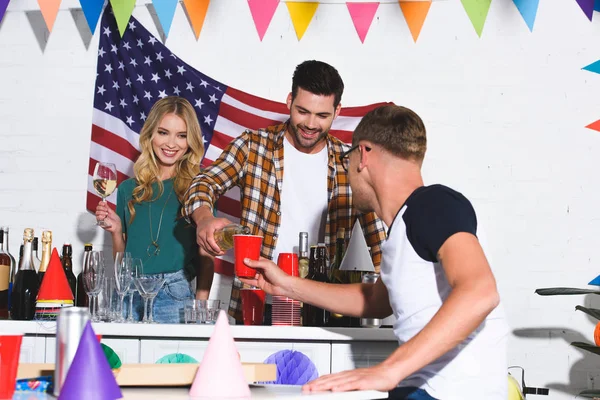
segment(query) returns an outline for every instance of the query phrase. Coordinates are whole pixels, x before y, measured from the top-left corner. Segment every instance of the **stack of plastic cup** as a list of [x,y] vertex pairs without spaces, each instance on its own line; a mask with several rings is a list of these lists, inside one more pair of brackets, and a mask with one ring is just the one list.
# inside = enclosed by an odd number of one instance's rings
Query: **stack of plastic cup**
[[[272,325],[277,326],[301,326],[301,302],[284,296],[272,296]],[[298,256],[294,253],[279,253],[277,266],[289,275],[295,276],[299,276],[298,263]]]

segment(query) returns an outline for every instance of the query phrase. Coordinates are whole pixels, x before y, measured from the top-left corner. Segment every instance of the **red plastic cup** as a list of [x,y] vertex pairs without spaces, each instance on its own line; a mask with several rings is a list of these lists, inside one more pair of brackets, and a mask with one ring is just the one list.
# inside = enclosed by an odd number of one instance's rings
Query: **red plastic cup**
[[280,253],[278,257],[277,265],[278,265],[280,269],[287,273],[289,275],[297,277],[299,276],[298,263],[298,255],[295,253]]
[[235,270],[236,277],[249,278],[254,278],[256,274],[256,270],[248,266],[244,263],[244,259],[247,258],[254,260],[259,260],[263,237],[254,235],[233,235],[234,239]]
[[240,293],[242,304],[242,314],[244,325],[263,325],[266,293],[263,290],[255,288],[248,288],[246,289],[241,289]]
[[0,334],[0,399],[12,399],[15,390],[16,382],[22,338],[22,334]]

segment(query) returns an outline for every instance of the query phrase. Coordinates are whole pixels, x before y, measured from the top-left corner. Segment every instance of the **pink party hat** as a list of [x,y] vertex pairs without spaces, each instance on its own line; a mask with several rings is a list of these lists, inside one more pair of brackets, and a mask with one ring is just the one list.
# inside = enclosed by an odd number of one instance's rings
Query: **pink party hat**
[[123,397],[119,386],[116,381],[106,357],[98,340],[92,328],[91,322],[88,322],[85,327],[73,360],[70,366],[59,396],[57,400],[115,400]]
[[247,383],[225,312],[221,310],[202,360],[199,367],[190,391],[190,396],[194,398],[207,399],[246,399],[252,397]]

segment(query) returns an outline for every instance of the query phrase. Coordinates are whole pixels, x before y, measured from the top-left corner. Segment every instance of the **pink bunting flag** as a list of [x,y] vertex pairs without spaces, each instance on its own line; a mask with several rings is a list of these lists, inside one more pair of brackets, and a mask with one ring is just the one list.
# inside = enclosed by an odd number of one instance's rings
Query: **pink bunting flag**
[[280,0],[248,0],[249,7],[260,39],[262,41],[268,27],[276,10]]
[[365,39],[379,5],[379,2],[360,3],[356,2],[346,2],[349,11],[354,25],[361,41],[363,44]]

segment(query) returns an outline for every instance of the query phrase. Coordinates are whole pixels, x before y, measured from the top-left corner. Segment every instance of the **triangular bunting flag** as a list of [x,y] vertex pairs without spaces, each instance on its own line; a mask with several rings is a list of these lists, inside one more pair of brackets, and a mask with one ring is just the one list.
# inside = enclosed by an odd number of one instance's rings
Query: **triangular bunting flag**
[[600,120],[598,120],[586,126],[586,128],[598,131],[600,131]]
[[513,1],[517,8],[519,12],[522,16],[528,27],[532,32],[534,24],[539,4],[539,0],[513,0]]
[[479,37],[481,37],[482,32],[487,16],[491,4],[491,0],[460,0]]
[[[600,11],[600,0],[595,0],[594,7],[594,11]],[[1,15],[0,18],[1,20]]]
[[51,32],[60,6],[61,0],[38,0],[38,4],[39,6],[49,32]]
[[248,0],[249,7],[260,39],[262,41],[268,27],[276,10],[280,0]]
[[110,1],[120,34],[121,38],[123,36],[128,26],[129,21],[135,6],[136,0],[110,0]]
[[600,74],[600,60],[599,60],[595,62],[582,68],[583,69],[592,72]]
[[193,29],[197,40],[198,39],[203,26],[210,0],[184,0],[184,4]]
[[600,286],[600,275],[598,276],[588,283],[588,285],[591,285]]
[[591,22],[593,14],[594,8],[594,4],[595,0],[576,0],[578,4],[584,13]]
[[0,23],[2,20],[4,15],[7,8],[8,4],[10,1],[11,0],[0,0]]
[[379,5],[379,2],[369,3],[362,3],[346,2],[349,11],[356,30],[362,43],[364,43],[367,34],[375,14]]
[[104,0],[79,0],[85,17],[91,32],[94,34],[99,19],[104,5]]
[[425,20],[431,5],[431,1],[412,1],[400,0],[399,3],[406,21],[410,30],[414,41],[416,42],[417,40]]
[[288,2],[286,3],[298,40],[301,40],[317,9],[319,3],[315,2]]
[[159,20],[162,26],[165,36],[165,37],[169,37],[168,36],[173,19],[177,4],[178,4],[178,0],[152,0],[155,9]]

